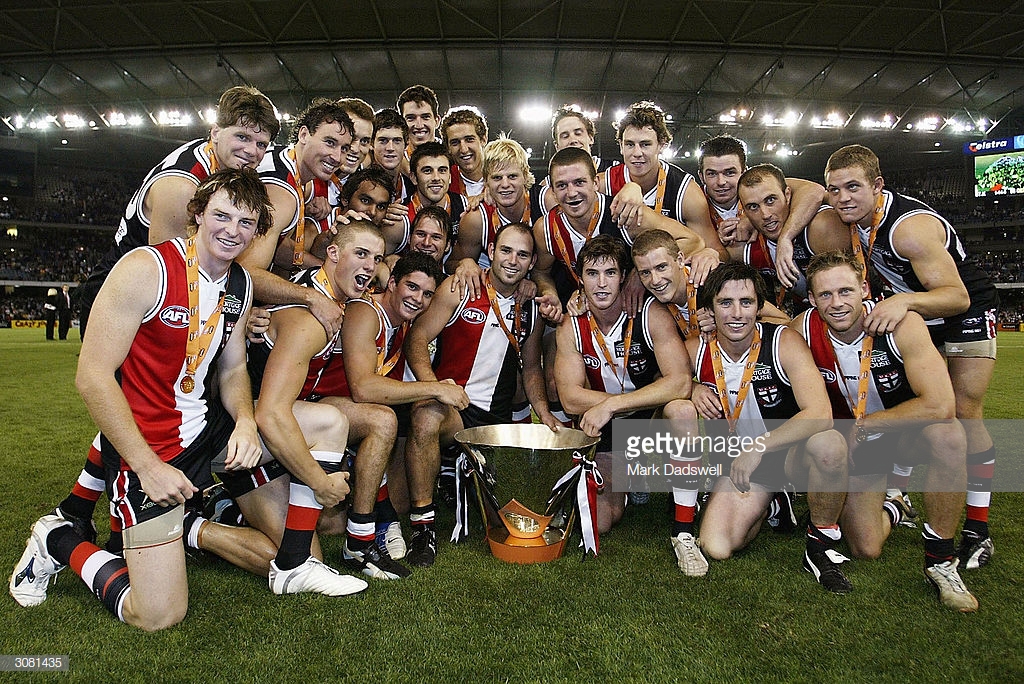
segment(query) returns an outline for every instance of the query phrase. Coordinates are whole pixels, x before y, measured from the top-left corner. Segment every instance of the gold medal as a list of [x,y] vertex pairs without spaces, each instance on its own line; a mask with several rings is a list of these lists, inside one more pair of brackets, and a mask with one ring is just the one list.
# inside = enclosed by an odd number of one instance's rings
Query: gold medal
[[180,388],[183,392],[187,394],[192,392],[195,388],[195,384],[194,379],[189,375],[185,375],[182,379],[180,383]]

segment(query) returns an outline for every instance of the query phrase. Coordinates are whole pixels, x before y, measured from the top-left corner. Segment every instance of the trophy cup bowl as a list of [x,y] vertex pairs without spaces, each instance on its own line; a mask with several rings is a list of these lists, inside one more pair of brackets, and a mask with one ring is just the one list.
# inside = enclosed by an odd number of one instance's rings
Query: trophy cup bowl
[[579,430],[564,428],[555,433],[543,424],[501,424],[464,429],[455,435],[455,439],[483,474],[485,492],[478,500],[485,522],[488,540],[493,554],[500,559],[510,562],[525,563],[545,562],[560,557],[573,522],[573,518],[559,520],[555,527],[551,525],[553,516],[536,512],[546,510],[552,487],[572,466],[575,453],[591,458],[598,441]]

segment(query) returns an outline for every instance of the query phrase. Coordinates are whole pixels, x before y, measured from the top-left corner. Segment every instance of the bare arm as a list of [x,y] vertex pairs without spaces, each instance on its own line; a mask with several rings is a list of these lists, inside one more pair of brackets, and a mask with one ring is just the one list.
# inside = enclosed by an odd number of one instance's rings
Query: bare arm
[[537,260],[531,272],[531,278],[537,287],[537,301],[541,317],[556,323],[561,320],[562,308],[551,272],[555,262],[555,257],[547,248],[545,238],[544,218],[542,217],[534,223],[533,231],[537,254]]
[[542,339],[545,326],[542,320],[537,320],[531,333],[524,341],[521,347],[521,356],[523,371],[523,382],[524,390],[530,403],[540,420],[552,430],[557,430],[560,426],[560,422],[550,413],[544,375],[541,364],[542,354]]
[[408,332],[405,343],[406,362],[419,381],[438,381],[431,364],[428,346],[441,332],[461,302],[460,294],[451,291],[453,277],[449,277],[437,289],[429,307],[417,319]]
[[903,220],[892,233],[892,244],[899,254],[910,261],[915,274],[926,290],[922,292],[899,293],[879,302],[865,320],[865,327],[869,334],[875,335],[893,331],[909,310],[916,312],[926,319],[957,315],[967,310],[970,304],[970,297],[958,273],[955,262],[945,248],[945,229],[935,217],[919,215]]
[[[718,252],[721,261],[728,261],[729,257],[728,253],[722,244],[711,221],[706,197],[697,183],[691,182],[686,187],[683,198],[683,221],[689,229],[704,241],[703,247],[710,248]],[[685,252],[689,254],[693,252]]]
[[139,477],[142,488],[149,498],[162,506],[182,503],[198,490],[180,470],[162,461],[148,444],[137,426],[132,411],[115,375],[127,357],[144,316],[158,301],[159,266],[151,254],[138,251],[129,254],[115,265],[95,301],[90,318],[94,328],[82,346],[75,383],[95,423],[128,465]]
[[[459,225],[459,234],[447,263],[456,265],[463,259],[477,260],[481,254],[484,223],[482,210],[474,210],[464,215]],[[451,270],[455,266],[449,266]]]
[[180,176],[168,176],[159,179],[151,185],[143,200],[143,213],[150,220],[149,235],[149,244],[154,245],[178,237],[184,237],[189,217],[187,206],[195,193],[198,184],[191,180]]
[[406,382],[376,374],[377,352],[375,345],[379,327],[379,319],[372,306],[359,303],[350,303],[347,307],[348,311],[342,330],[343,358],[347,380],[355,401],[393,406],[432,398],[462,410],[469,403],[463,388],[452,383],[432,382]]
[[916,396],[893,407],[867,415],[863,424],[866,432],[881,432],[918,427],[937,421],[947,422],[955,418],[955,402],[954,393],[945,362],[932,343],[923,318],[911,311],[897,326],[894,336],[897,345],[902,352],[908,380]]
[[776,268],[780,281],[787,287],[794,285],[799,278],[800,272],[793,258],[793,240],[814,218],[820,207],[825,201],[825,194],[823,186],[808,180],[796,178],[787,178],[787,185],[791,188],[790,213],[780,233],[777,243]]
[[293,219],[297,210],[297,201],[285,188],[268,184],[267,190],[274,208],[274,222],[270,230],[263,236],[256,237],[237,261],[252,275],[255,299],[261,303],[274,304],[296,303],[306,305],[324,328],[326,335],[332,337],[340,328],[343,310],[337,303],[315,290],[292,283],[268,271],[275,254],[280,233]]
[[[275,340],[274,347],[267,360],[255,417],[260,432],[269,450],[290,472],[313,489],[319,499],[322,492],[331,491],[332,483],[320,465],[313,459],[306,439],[293,413],[293,406],[306,379],[311,358],[326,345],[327,339],[322,327],[308,311],[300,308],[291,308],[273,312],[270,333]],[[321,503],[332,505],[329,499]]]
[[[228,441],[226,464],[228,470],[242,469],[254,467],[259,461],[262,451],[254,415],[253,400],[250,382],[246,364],[246,353],[245,338],[240,329],[232,334],[218,361],[218,376],[221,402],[235,422],[235,427]],[[246,308],[239,320],[247,319],[250,311]]]

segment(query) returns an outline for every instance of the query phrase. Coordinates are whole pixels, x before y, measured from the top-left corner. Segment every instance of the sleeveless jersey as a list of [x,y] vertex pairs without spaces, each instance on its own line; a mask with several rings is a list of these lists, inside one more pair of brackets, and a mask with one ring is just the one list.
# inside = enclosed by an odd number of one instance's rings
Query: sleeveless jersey
[[[322,396],[327,396],[327,392],[322,391],[327,368],[340,348],[340,330],[310,359],[306,378],[297,399],[305,400],[318,393]],[[248,368],[254,395],[258,396],[261,387],[266,364],[275,343],[265,331],[257,344],[248,340]],[[328,297],[331,296],[315,277],[321,268],[300,270],[291,280],[297,284],[314,289]],[[269,307],[271,313],[290,308],[308,308],[303,305],[293,304],[286,304]],[[341,366],[340,354],[336,363]]]
[[[468,199],[463,195],[450,190],[447,195],[449,202],[448,212],[452,222],[452,236],[449,246],[450,250],[458,236],[458,230],[463,214],[467,211]],[[408,245],[412,225],[418,212],[411,198],[406,202],[407,215],[403,217],[403,238],[395,252],[401,253]]]
[[[909,260],[898,254],[892,243],[892,234],[902,221],[913,216],[924,215],[933,217],[941,223],[945,232],[944,246],[956,265],[960,277],[970,296],[972,309],[988,309],[998,306],[998,296],[995,288],[988,276],[973,263],[967,260],[966,252],[955,230],[948,221],[921,201],[883,189],[884,203],[884,216],[878,227],[870,259],[871,265],[877,273],[895,293],[922,292],[926,290],[917,277]],[[866,228],[858,227],[861,243],[866,255],[870,236],[870,226]],[[942,324],[944,319],[925,319],[929,326]]]
[[502,315],[506,327],[519,339],[520,348],[539,321],[536,304],[531,302],[520,310],[517,332],[514,316],[514,298],[497,295],[500,312],[493,311],[487,296],[470,300],[468,290],[439,336],[434,374],[440,379],[451,378],[466,390],[471,404],[511,423],[512,405],[521,372],[519,358],[495,316]]
[[204,138],[191,141],[180,146],[169,154],[147,174],[142,184],[129,201],[114,236],[114,244],[93,270],[93,275],[105,279],[107,273],[119,259],[134,248],[149,245],[150,217],[145,215],[143,206],[146,195],[154,183],[161,179],[169,177],[179,177],[189,180],[197,186],[211,174],[214,163],[212,149],[207,149],[209,140]]
[[[779,339],[784,327],[769,323],[757,323],[761,337],[761,345],[746,400],[743,405],[737,428],[737,435],[754,438],[768,431],[764,420],[783,420],[791,418],[800,411],[788,376],[783,368],[779,355]],[[731,360],[723,349],[722,358],[730,407],[734,408],[738,394],[738,390],[749,350],[740,359]],[[710,349],[706,341],[701,338],[696,357],[696,375],[697,381],[717,391]]]
[[[555,258],[551,273],[560,300],[563,306],[577,289],[577,285],[573,276],[577,255],[586,243],[587,237],[575,229],[565,217],[560,208],[556,206],[544,218],[544,239],[546,248]],[[598,192],[597,196],[599,220],[591,237],[601,234],[610,235],[623,239],[630,247],[633,241],[627,230],[618,226],[612,217],[610,208],[611,198]],[[562,254],[556,237],[556,233],[561,235],[567,254]]]
[[[386,360],[396,350],[402,350],[406,329],[400,325],[394,326],[385,311],[377,303],[364,298],[349,299],[345,308],[363,305],[370,306],[375,310],[378,318],[378,330],[374,340],[377,354],[383,353]],[[332,359],[326,368],[315,388],[314,394],[316,398],[327,396],[338,396],[351,397],[351,392],[344,365],[344,353],[339,335]],[[405,372],[405,357],[402,351],[398,361],[386,376],[401,381]]]
[[[474,212],[480,213],[482,226],[481,235],[481,253],[477,260],[478,265],[484,270],[490,267],[490,259],[487,254],[487,247],[496,240],[496,233],[500,227],[514,222],[506,217],[494,204],[481,203]],[[528,220],[528,217],[524,217],[523,222],[532,227],[532,222]],[[533,216],[532,212],[529,216]]]
[[[805,317],[801,329],[801,333],[810,346],[815,362],[824,379],[835,419],[853,419],[850,401],[856,401],[859,392],[860,354],[863,335],[851,344],[846,344],[832,337],[817,310],[811,309]],[[896,406],[916,396],[908,380],[901,353],[891,332],[874,338],[871,356],[869,386],[866,410],[868,414]],[[867,313],[871,311],[874,303],[869,301],[865,303]]]
[[[280,236],[284,236],[296,226],[298,218],[298,210],[299,196],[295,186],[296,161],[292,159],[291,154],[295,145],[279,146],[274,145],[266,154],[256,170],[262,182],[268,186],[272,185],[285,189],[291,196],[295,203],[295,213],[288,225],[283,227]],[[326,183],[321,182],[319,186],[321,194],[326,192]],[[317,196],[317,185],[314,181],[314,192],[313,196]],[[307,248],[312,242],[312,238],[306,241]],[[304,184],[311,179],[305,179]]]
[[193,377],[195,385],[192,393],[181,392],[180,383],[185,374],[189,318],[188,283],[185,264],[185,239],[177,238],[157,245],[138,248],[151,254],[160,266],[158,301],[144,316],[126,357],[116,375],[141,434],[163,462],[173,460],[201,434],[206,426],[210,402],[216,401],[215,374],[211,373],[239,318],[252,299],[251,279],[241,266],[232,263],[226,278],[212,281],[203,270],[199,268],[199,309],[202,324],[213,312],[223,291],[225,296],[222,312],[208,352],[201,360]]
[[[659,163],[666,172],[666,183],[661,213],[666,216],[685,224],[683,208],[684,194],[691,182],[695,182],[694,177],[679,167],[662,160]],[[631,181],[627,165],[620,162],[610,167],[605,173],[604,185],[601,191],[613,198],[623,187],[627,183]],[[653,208],[656,203],[657,185],[644,195],[644,201],[646,205]]]
[[[775,295],[782,286],[779,281],[776,265],[777,243],[758,234],[758,239],[743,246],[742,261],[758,270]],[[808,287],[805,275],[807,267],[814,253],[809,244],[806,226],[793,240],[793,258],[800,273],[795,286],[787,289],[786,294],[793,304],[802,308],[806,307]],[[777,296],[774,302],[778,303]]]
[[709,214],[713,226],[717,227],[720,221],[727,219],[735,218],[741,214],[738,197],[735,204],[730,208],[726,208],[720,207],[707,196],[707,202],[709,210]]
[[588,382],[590,389],[611,394],[624,394],[649,385],[658,377],[659,369],[650,334],[649,323],[650,308],[656,300],[649,296],[643,303],[640,312],[634,319],[627,367],[624,374],[622,365],[625,357],[624,340],[629,319],[623,311],[610,333],[604,336],[607,351],[614,359],[614,367],[609,365],[593,330],[589,316],[570,318],[574,336],[574,347],[583,357]]

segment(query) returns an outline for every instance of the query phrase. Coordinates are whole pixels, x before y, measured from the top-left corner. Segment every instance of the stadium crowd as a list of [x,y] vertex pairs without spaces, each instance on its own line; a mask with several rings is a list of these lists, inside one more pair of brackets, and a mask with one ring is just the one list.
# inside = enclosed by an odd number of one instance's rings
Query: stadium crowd
[[[688,475],[673,482],[667,546],[682,574],[697,578],[750,543],[766,519],[774,529],[795,528],[791,482],[807,494],[809,512],[802,566],[828,592],[853,591],[841,564],[879,557],[890,530],[919,515],[906,493],[911,466],[896,462],[896,453],[925,465],[924,573],[944,605],[964,613],[979,609],[959,572],[987,565],[995,549],[987,525],[995,448],[981,421],[981,405],[995,362],[996,288],[963,253],[960,238],[945,218],[917,200],[886,189],[878,157],[860,144],[841,147],[828,159],[823,186],[766,163],[747,168],[745,146],[727,134],[705,140],[691,172],[659,158],[672,139],[663,110],[646,100],[633,103],[614,127],[622,161],[593,158],[594,123],[574,104],[558,108],[550,127],[555,150],[543,178],[534,178],[525,149],[509,136],[491,136],[482,112],[465,105],[441,114],[434,91],[419,85],[405,89],[394,106],[375,111],[359,98],[314,99],[282,142],[273,105],[257,89],[239,86],[224,92],[209,136],[182,145],[154,168],[124,209],[116,239],[81,288],[84,339],[76,383],[100,431],[68,496],[36,523],[8,585],[23,607],[44,602],[51,576],[69,566],[116,617],[148,631],[183,620],[187,606],[185,548],[208,550],[265,579],[274,594],[314,592],[338,596],[364,591],[368,583],[331,565],[374,580],[397,580],[432,566],[439,550],[436,505],[451,500],[458,510],[453,542],[465,531],[467,500],[489,501],[486,478],[455,448],[454,433],[466,427],[537,421],[553,431],[573,425],[600,442],[566,487],[588,551],[645,493],[597,489],[596,469],[610,474],[612,419],[660,417],[688,435],[699,423],[742,446],[723,454],[690,454],[688,466],[715,460],[721,472],[698,517],[699,480]],[[100,548],[93,519],[103,490],[112,498],[111,536]],[[327,563],[316,534],[343,534],[342,557]],[[467,498],[467,478],[485,495]]]

